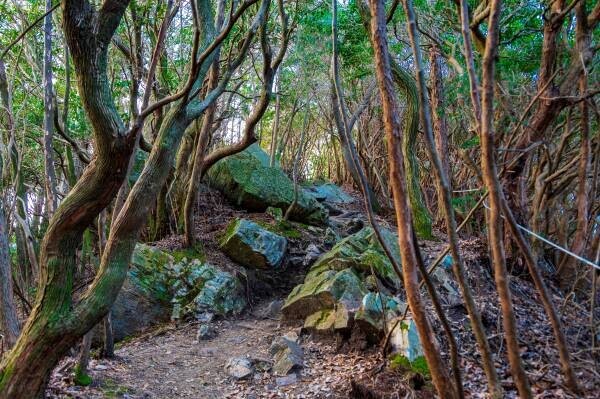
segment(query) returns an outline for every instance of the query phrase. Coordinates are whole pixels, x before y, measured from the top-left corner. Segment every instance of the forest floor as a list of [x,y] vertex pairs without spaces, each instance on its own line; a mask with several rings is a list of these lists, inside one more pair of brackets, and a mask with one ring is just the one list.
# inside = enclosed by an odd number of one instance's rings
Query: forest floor
[[[303,273],[283,274],[283,282],[276,279],[277,290],[268,291],[268,287],[255,287],[253,305],[240,315],[212,322],[217,334],[212,339],[199,341],[197,337],[198,323],[165,324],[118,344],[115,359],[91,359],[89,372],[94,382],[86,388],[73,385],[72,369],[76,359],[67,357],[55,370],[47,394],[52,398],[122,398],[126,399],[209,398],[429,398],[434,397],[430,382],[424,385],[412,374],[383,367],[379,347],[369,347],[358,337],[332,337],[314,336],[301,331],[301,323],[285,322],[266,311],[271,301],[285,298],[292,287],[302,281]],[[550,283],[550,288],[555,305],[561,314],[577,374],[585,391],[583,396],[570,395],[563,386],[558,359],[550,327],[534,288],[523,271],[514,267],[510,281],[519,332],[523,362],[530,378],[536,399],[549,398],[597,398],[600,377],[589,350],[590,337],[587,328],[589,313],[582,305],[564,299],[559,290]],[[500,311],[485,243],[472,239],[461,242],[467,268],[467,274],[496,358],[496,366],[508,399],[517,397],[506,359]],[[258,220],[268,220],[265,214],[249,214],[235,210],[212,192],[207,192],[202,202],[206,206],[196,211],[197,235],[203,243],[208,262],[235,273],[237,266],[218,250],[216,236],[232,218],[241,216]],[[479,356],[464,307],[457,298],[444,298],[444,307],[458,341],[466,398],[486,398],[485,378],[480,366]],[[274,339],[291,332],[296,333],[304,353],[304,367],[283,378],[274,376],[269,370],[272,359],[269,349]],[[234,380],[225,370],[226,362],[235,357],[247,357],[253,360],[257,370],[248,380]],[[431,261],[444,245],[442,235],[439,241],[421,243],[426,262]],[[310,242],[318,242],[318,238],[309,235],[292,241],[290,250],[298,253]],[[156,244],[164,249],[173,249],[180,245],[180,238],[174,237]],[[444,357],[449,357],[444,337],[440,332],[440,349]],[[432,322],[436,331],[443,331],[428,302]]]
[[286,377],[276,377],[268,372],[256,372],[251,379],[235,381],[223,369],[228,360],[235,357],[247,357],[258,362],[271,363],[269,348],[274,339],[286,333],[299,330],[291,326],[282,326],[278,321],[259,317],[254,313],[236,318],[216,322],[217,336],[211,340],[200,341],[196,339],[197,325],[187,324],[179,328],[169,325],[162,326],[120,345],[113,360],[91,360],[90,373],[95,382],[89,387],[78,387],[70,384],[70,376],[55,372],[53,379],[56,397],[92,398],[107,398],[114,397],[134,399],[151,398],[345,398],[350,396],[352,378],[360,379],[379,367],[378,355],[373,351],[338,351],[338,342],[332,339],[318,340],[306,339],[302,340],[305,367]]

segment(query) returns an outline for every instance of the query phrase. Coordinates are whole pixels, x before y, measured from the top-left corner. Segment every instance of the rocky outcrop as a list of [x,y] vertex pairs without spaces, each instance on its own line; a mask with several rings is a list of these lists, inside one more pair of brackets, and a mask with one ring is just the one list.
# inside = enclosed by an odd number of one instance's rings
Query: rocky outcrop
[[[390,263],[371,228],[364,228],[358,232],[341,240],[329,251],[319,257],[306,276],[303,284],[296,286],[289,295],[282,309],[283,316],[290,319],[305,319],[304,327],[318,331],[344,330],[351,327],[356,313],[360,309],[369,290],[383,282],[391,287],[400,287],[400,281],[394,272]],[[395,236],[391,231],[383,229],[382,234],[390,247],[399,258],[399,251]],[[376,281],[369,283],[374,272]]]
[[[264,212],[268,207],[278,208],[285,212],[294,200],[294,184],[279,167],[270,167],[268,156],[257,144],[253,144],[245,150],[237,154],[228,157],[218,162],[209,170],[208,174],[211,184],[224,194],[234,204],[248,210]],[[313,196],[300,187],[298,191],[298,200],[290,217],[293,220],[310,224],[321,225],[327,221],[328,212]]]
[[171,318],[177,319],[187,316],[192,317],[202,312],[208,312],[218,315],[225,315],[231,313],[239,313],[246,305],[243,289],[237,278],[211,265],[204,263],[199,259],[175,254],[179,258],[178,262],[174,256],[159,249],[139,243],[135,248],[127,278],[112,308],[113,333],[117,341],[129,336],[137,334],[158,323],[167,321]]
[[287,247],[287,239],[281,236],[263,228],[256,223],[245,219],[236,219],[230,223],[220,241],[220,246],[224,253],[236,262],[246,267],[256,269],[272,269],[280,266],[285,255]]
[[230,314],[236,314],[242,311],[246,305],[243,288],[238,279],[229,273],[195,259],[189,261],[185,260],[174,265],[173,270],[174,275],[172,279],[171,289],[174,293],[172,301],[173,305],[172,319],[177,320],[187,317],[197,319],[200,315],[205,313],[223,316]]
[[166,277],[169,266],[172,261],[171,256],[155,248],[139,243],[135,248],[127,278],[113,305],[111,312],[114,338],[118,341],[126,337],[139,333],[155,324],[169,320],[171,310],[169,286]]

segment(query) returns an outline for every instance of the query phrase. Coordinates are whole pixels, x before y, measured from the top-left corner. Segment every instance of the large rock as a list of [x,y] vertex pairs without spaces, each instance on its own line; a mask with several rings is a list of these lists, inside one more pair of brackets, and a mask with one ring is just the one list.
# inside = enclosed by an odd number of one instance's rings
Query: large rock
[[[374,233],[371,228],[364,228],[358,232],[340,241],[328,252],[319,257],[306,276],[303,284],[296,286],[289,295],[282,309],[283,316],[289,319],[304,319],[304,327],[318,331],[344,330],[352,327],[356,312],[360,309],[365,297],[369,294],[368,288],[378,284],[367,283],[373,272],[378,280],[385,281],[388,286],[400,287],[400,282]],[[387,229],[382,229],[382,235],[399,261],[400,257],[395,235]]]
[[243,288],[239,280],[229,273],[221,270],[209,264],[203,263],[195,259],[190,262],[184,261],[176,264],[174,268],[178,276],[173,280],[172,289],[174,291],[172,319],[177,320],[184,317],[192,317],[196,318],[205,313],[221,316],[240,313],[246,305],[246,301]]
[[301,319],[324,310],[334,310],[338,304],[344,304],[347,308],[354,309],[358,309],[362,297],[367,293],[361,280],[355,272],[351,268],[347,268],[339,271],[331,270],[325,270],[319,273],[311,271],[305,279],[304,283],[295,287],[289,295],[284,304],[282,311],[285,317],[295,319]]
[[155,324],[169,320],[171,311],[170,296],[167,276],[169,267],[172,261],[171,256],[155,248],[139,243],[135,248],[127,278],[112,308],[113,335],[116,341],[141,332]]
[[[371,274],[371,267],[378,278],[397,288],[401,288],[401,282],[393,269],[392,265],[382,248],[372,227],[366,227],[355,233],[345,238],[340,241],[328,252],[322,255],[316,262],[311,269],[310,273],[317,273],[321,270],[341,270],[347,268],[351,268],[363,278]],[[391,231],[385,228],[380,228],[383,238],[395,257],[398,263],[400,263],[400,256],[397,236]]]
[[318,201],[323,202],[327,202],[333,204],[348,204],[354,202],[354,198],[348,194],[342,189],[338,186],[330,182],[317,182],[312,184],[305,186],[305,190],[312,194]]
[[397,318],[405,311],[406,305],[402,303],[395,298],[379,293],[370,292],[363,297],[360,308],[356,313],[354,319],[358,327],[365,332],[367,337],[377,343],[383,337],[384,331],[384,327],[389,321]]
[[154,247],[143,244],[137,244],[134,250],[129,271],[123,286],[112,308],[113,333],[117,341],[129,336],[139,333],[158,323],[168,321],[170,317],[180,318],[184,314],[194,315],[199,312],[209,312],[219,315],[241,312],[246,304],[243,288],[237,278],[215,267],[204,263],[197,258],[183,257],[178,253],[170,254]]
[[236,219],[230,223],[220,242],[221,249],[232,259],[245,267],[257,269],[267,269],[276,268],[281,265],[283,259],[287,248],[287,239],[263,228],[256,223],[245,219]]
[[[294,200],[294,184],[279,167],[270,167],[268,156],[257,144],[253,144],[245,150],[237,154],[228,157],[218,162],[209,170],[208,175],[212,184],[218,189],[231,201],[238,206],[251,211],[264,211],[269,207],[280,208],[284,213]],[[324,224],[328,217],[328,211],[313,197],[299,186],[298,191],[298,200],[290,217],[296,221],[319,225]]]

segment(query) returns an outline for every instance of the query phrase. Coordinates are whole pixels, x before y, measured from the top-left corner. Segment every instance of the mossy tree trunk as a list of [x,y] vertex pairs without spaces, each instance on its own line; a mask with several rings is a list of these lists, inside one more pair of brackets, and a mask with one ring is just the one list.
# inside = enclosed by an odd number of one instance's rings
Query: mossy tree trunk
[[42,396],[51,371],[61,357],[92,325],[89,320],[79,318],[72,310],[72,299],[73,279],[76,268],[75,255],[85,229],[110,202],[123,182],[133,147],[134,140],[127,134],[112,99],[106,72],[108,47],[110,40],[120,21],[129,1],[106,0],[98,11],[86,1],[71,1],[65,0],[62,5],[65,36],[71,51],[78,78],[79,90],[84,107],[91,123],[95,139],[96,156],[73,189],[58,208],[51,219],[40,250],[40,271],[38,293],[34,307],[15,346],[4,358],[0,366],[0,398],[33,398]]

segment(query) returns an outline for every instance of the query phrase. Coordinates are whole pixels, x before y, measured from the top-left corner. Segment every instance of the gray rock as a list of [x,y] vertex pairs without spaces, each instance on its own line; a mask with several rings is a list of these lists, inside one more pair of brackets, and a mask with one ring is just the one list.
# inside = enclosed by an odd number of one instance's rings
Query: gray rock
[[[168,321],[171,310],[168,271],[173,260],[171,256],[153,247],[142,244],[137,244],[134,250],[130,267],[125,281],[111,310],[112,314],[113,332],[115,341],[119,341],[129,336],[137,334],[159,323]],[[97,328],[94,334],[94,342],[101,342],[102,336],[101,328]]]
[[309,244],[305,251],[305,256],[303,260],[303,264],[305,267],[310,266],[317,260],[322,253],[322,252],[316,245],[311,243],[312,244]]
[[285,386],[292,385],[296,383],[297,383],[297,374],[293,373],[283,377],[277,377],[276,380],[276,384],[279,386]]
[[303,359],[303,351],[300,345],[296,342],[297,338],[291,335],[287,335],[276,338],[271,344],[270,351],[274,358],[273,372],[277,375],[284,376],[288,374],[292,370],[296,368],[300,368],[304,366]]
[[304,265],[304,262],[305,258],[301,256],[293,256],[288,258],[288,265],[294,268],[298,268]]
[[234,378],[238,380],[250,378],[249,377],[253,374],[254,370],[252,362],[246,358],[238,357],[229,359],[225,366],[225,370],[227,374]]
[[395,298],[382,294],[370,292],[363,297],[360,309],[356,313],[354,319],[356,323],[366,334],[368,338],[376,342],[383,337],[384,331],[384,323],[390,320],[395,319],[403,313],[407,306]]
[[280,299],[279,299],[271,301],[266,309],[263,317],[273,319],[279,319],[281,316],[281,311],[284,301]]
[[248,268],[261,269],[267,269],[276,268],[281,265],[284,256],[287,248],[287,239],[263,228],[254,222],[244,219],[238,219],[231,222],[221,240],[220,245],[223,252],[236,262]]
[[208,323],[215,315],[224,316],[230,314],[236,314],[242,311],[246,305],[246,301],[243,288],[239,280],[229,273],[221,270],[209,264],[201,263],[197,259],[182,265],[176,263],[175,267],[183,270],[173,286],[178,287],[172,299],[173,307],[172,320],[178,320],[182,318],[190,317]]
[[318,201],[325,202],[333,204],[348,204],[354,202],[354,198],[348,194],[340,187],[330,182],[326,182],[322,183],[318,183],[306,186],[305,190],[309,191]]
[[211,324],[203,323],[199,325],[197,335],[197,340],[199,341],[208,340],[214,338],[217,334],[216,330],[214,328]]

